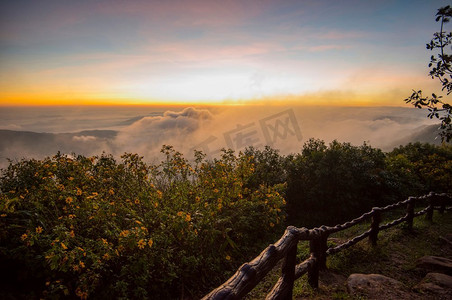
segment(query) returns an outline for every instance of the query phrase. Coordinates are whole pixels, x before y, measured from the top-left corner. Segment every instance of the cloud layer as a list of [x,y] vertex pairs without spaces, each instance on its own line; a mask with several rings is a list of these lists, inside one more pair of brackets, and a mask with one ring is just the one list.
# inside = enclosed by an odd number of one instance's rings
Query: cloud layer
[[[247,146],[261,147],[269,145],[280,150],[284,154],[298,152],[309,138],[318,138],[329,142],[335,139],[357,145],[367,142],[384,150],[390,150],[398,144],[416,140],[427,141],[434,141],[431,126],[435,122],[424,117],[427,112],[411,108],[391,107],[323,107],[243,106],[245,107],[185,108],[132,108],[128,110],[123,107],[98,109],[88,108],[75,114],[72,108],[59,108],[48,114],[24,110],[23,114],[14,119],[9,111],[0,113],[11,117],[0,123],[0,158],[4,167],[7,158],[18,159],[25,157],[41,158],[58,152],[88,155],[100,155],[103,151],[119,156],[125,152],[138,153],[150,161],[161,159],[159,152],[163,144],[171,145],[189,157],[193,156],[193,149],[201,150],[212,156],[216,156],[221,148],[231,148],[239,152]],[[11,124],[15,124],[13,128],[21,128],[23,131],[11,131]],[[98,121],[90,121],[90,116]]]

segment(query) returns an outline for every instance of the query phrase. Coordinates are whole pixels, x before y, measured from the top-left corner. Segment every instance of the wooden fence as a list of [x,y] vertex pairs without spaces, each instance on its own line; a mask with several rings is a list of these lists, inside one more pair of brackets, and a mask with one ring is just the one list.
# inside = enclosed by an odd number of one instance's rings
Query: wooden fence
[[[431,193],[420,197],[410,197],[403,201],[384,207],[377,207],[357,218],[343,224],[332,227],[324,225],[315,229],[297,228],[289,225],[283,235],[276,243],[269,246],[258,256],[250,262],[243,264],[234,275],[223,284],[208,294],[203,299],[213,299],[217,300],[224,299],[240,299],[250,292],[279,261],[284,258],[281,276],[266,299],[292,299],[294,281],[307,273],[308,277],[308,283],[314,288],[318,287],[319,270],[326,268],[326,257],[351,246],[368,237],[371,244],[376,246],[379,231],[387,229],[406,221],[408,229],[412,229],[414,218],[426,214],[426,220],[432,220],[434,209],[438,209],[442,214],[445,210],[452,197],[446,194]],[[370,229],[338,246],[328,248],[327,243],[329,235],[344,230],[369,219],[371,220]],[[308,239],[310,247],[310,257],[298,265],[296,263],[297,243]],[[401,207],[406,207],[406,215],[381,226],[382,213]],[[428,201],[428,206],[419,211],[415,212],[415,204],[419,201]]]

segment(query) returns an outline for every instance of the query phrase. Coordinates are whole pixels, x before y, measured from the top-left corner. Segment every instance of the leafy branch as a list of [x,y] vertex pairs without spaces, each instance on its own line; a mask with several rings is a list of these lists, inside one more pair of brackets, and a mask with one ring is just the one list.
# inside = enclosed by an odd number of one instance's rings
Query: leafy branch
[[[446,91],[447,96],[452,92],[452,56],[445,52],[448,46],[452,44],[452,32],[447,33],[443,31],[444,25],[449,22],[452,15],[452,9],[449,5],[438,9],[436,16],[436,22],[441,22],[440,31],[435,33],[433,39],[425,47],[432,51],[439,50],[437,54],[431,56],[429,66],[430,70],[429,74],[433,79],[437,78],[442,83],[442,91]],[[442,100],[442,96],[438,96],[434,93],[429,97],[424,97],[421,90],[412,93],[404,102],[413,104],[416,108],[422,108],[426,107],[429,111],[428,116],[431,119],[435,117],[441,121],[440,130],[440,134],[442,141],[449,142],[452,138],[452,124],[451,120],[452,112],[452,108],[450,104]]]

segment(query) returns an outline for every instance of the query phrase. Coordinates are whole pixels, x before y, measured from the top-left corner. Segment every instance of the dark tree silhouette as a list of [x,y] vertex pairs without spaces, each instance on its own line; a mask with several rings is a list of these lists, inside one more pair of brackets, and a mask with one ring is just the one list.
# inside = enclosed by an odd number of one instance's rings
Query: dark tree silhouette
[[[426,46],[426,48],[437,53],[431,56],[429,66],[430,70],[429,74],[433,79],[437,78],[442,83],[442,89],[448,96],[452,91],[452,55],[447,54],[448,46],[452,44],[452,32],[446,33],[443,29],[444,25],[449,22],[452,15],[452,9],[449,5],[438,9],[436,16],[436,22],[440,22],[440,31],[434,33],[434,37]],[[452,108],[450,104],[443,100],[443,97],[432,93],[431,97],[423,96],[421,90],[413,92],[411,96],[405,99],[405,103],[412,103],[415,107],[420,108],[426,107],[429,111],[428,116],[430,119],[437,118],[441,121],[440,130],[440,134],[442,141],[449,142],[452,138],[452,125],[451,120],[452,112]]]

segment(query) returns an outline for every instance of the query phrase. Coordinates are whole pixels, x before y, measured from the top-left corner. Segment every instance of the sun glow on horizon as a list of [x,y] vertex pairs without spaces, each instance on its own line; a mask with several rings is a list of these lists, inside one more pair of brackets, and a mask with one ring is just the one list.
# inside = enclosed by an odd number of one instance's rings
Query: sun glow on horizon
[[403,105],[403,100],[413,88],[431,88],[425,65],[429,55],[423,46],[437,29],[432,16],[443,1],[439,0],[416,3],[408,8],[400,3],[366,3],[326,1],[316,5],[308,1],[230,2],[226,4],[213,1],[151,2],[138,0],[131,3],[121,1],[77,2],[63,2],[56,5],[51,1],[38,2],[25,0],[28,4],[25,8],[13,1],[7,2],[0,11],[0,85],[0,105],[194,105],[241,105],[290,103],[300,105],[395,105]]

